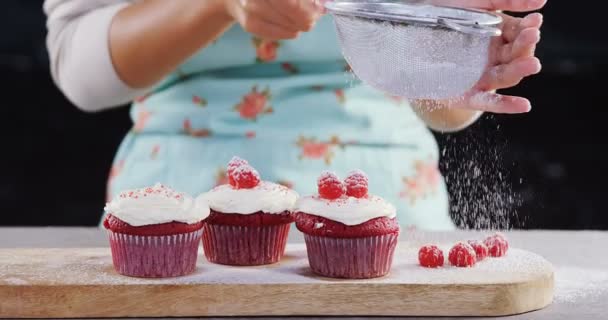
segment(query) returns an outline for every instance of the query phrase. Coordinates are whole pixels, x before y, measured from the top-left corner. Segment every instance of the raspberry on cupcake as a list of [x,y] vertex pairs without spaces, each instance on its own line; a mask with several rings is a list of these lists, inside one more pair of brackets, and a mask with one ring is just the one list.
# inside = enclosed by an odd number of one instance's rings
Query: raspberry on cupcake
[[189,195],[177,192],[160,184],[156,186],[122,192],[104,207],[107,215],[104,221],[104,226],[107,230],[110,242],[114,267],[117,272],[123,275],[137,277],[156,278],[175,277],[189,274],[195,270],[199,243],[202,235],[203,221],[209,214],[209,208],[203,203],[195,205],[193,200]]
[[196,202],[203,202],[209,205],[211,212],[204,226],[203,243],[205,255],[210,262],[228,265],[249,266],[270,264],[278,262],[284,254],[290,225],[294,220],[292,209],[298,197],[297,193],[290,189],[281,185],[261,180],[259,173],[245,160],[235,157],[228,163],[227,170],[229,184],[221,185],[199,196]]
[[304,233],[310,266],[313,272],[326,277],[359,279],[385,276],[390,270],[400,230],[396,217],[395,207],[381,198],[368,193],[368,178],[362,171],[353,171],[343,182],[332,172],[323,172],[317,182],[319,194],[300,198],[296,204],[296,227]]

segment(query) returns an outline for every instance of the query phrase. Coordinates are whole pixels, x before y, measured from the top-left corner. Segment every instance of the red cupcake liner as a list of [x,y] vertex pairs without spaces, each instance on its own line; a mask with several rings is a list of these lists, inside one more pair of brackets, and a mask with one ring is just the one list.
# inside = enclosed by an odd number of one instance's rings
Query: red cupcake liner
[[203,244],[205,256],[210,262],[219,264],[241,266],[249,266],[271,264],[278,262],[284,254],[290,227],[290,223],[285,224],[261,226],[236,226],[206,223],[204,227],[203,240]]
[[163,236],[142,236],[117,233],[108,230],[114,268],[120,274],[127,276],[149,278],[162,278],[182,276],[194,272],[196,267],[198,248],[202,235],[203,228],[194,232]]
[[358,238],[335,238],[316,236],[305,234],[305,238],[310,268],[317,274],[327,277],[336,278],[363,279],[380,277],[388,274],[391,268],[395,249],[398,242],[399,233],[393,233],[384,235]]

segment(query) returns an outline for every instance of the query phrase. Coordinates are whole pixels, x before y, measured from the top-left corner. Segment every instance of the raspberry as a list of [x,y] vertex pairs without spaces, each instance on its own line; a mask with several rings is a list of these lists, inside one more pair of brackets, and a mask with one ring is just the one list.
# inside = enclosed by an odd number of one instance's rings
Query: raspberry
[[357,198],[363,198],[367,196],[368,192],[368,178],[366,174],[359,170],[357,170],[350,173],[344,182],[346,186],[346,195]]
[[508,242],[504,236],[504,235],[497,233],[490,236],[485,239],[484,243],[488,248],[489,255],[492,257],[500,257],[505,256],[507,252],[509,247]]
[[442,251],[437,246],[433,245],[427,245],[420,248],[418,255],[420,266],[431,268],[435,268],[440,267],[444,265],[444,256]]
[[448,258],[451,264],[457,267],[471,267],[475,265],[476,261],[476,254],[474,249],[468,244],[464,242],[459,242],[452,247],[449,253]]
[[233,174],[235,170],[241,166],[250,164],[247,161],[236,156],[234,156],[229,162],[227,166],[227,174],[230,185],[237,187],[236,186],[236,182],[234,181]]
[[256,187],[260,182],[260,177],[258,172],[254,168],[249,165],[244,164],[240,166],[233,170],[232,177],[234,181],[234,187],[238,189],[250,189]]
[[332,200],[339,198],[345,193],[345,188],[343,183],[335,173],[325,171],[319,177],[317,182],[318,188],[318,192],[321,197],[325,199]]
[[468,243],[475,251],[476,255],[477,261],[481,261],[487,257],[488,255],[488,248],[482,241],[474,240],[469,240]]

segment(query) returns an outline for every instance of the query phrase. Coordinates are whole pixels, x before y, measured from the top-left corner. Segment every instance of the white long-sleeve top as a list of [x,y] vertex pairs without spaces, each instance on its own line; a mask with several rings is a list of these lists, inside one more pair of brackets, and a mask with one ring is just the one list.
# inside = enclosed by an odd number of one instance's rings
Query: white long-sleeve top
[[131,88],[120,79],[113,65],[109,45],[109,32],[112,21],[117,12],[135,0],[45,0],[44,10],[48,17],[47,24],[48,31],[47,40],[47,45],[50,58],[52,77],[57,85],[68,99],[82,110],[91,112],[98,111],[127,103],[131,101],[136,97],[143,94],[147,89],[137,89]]

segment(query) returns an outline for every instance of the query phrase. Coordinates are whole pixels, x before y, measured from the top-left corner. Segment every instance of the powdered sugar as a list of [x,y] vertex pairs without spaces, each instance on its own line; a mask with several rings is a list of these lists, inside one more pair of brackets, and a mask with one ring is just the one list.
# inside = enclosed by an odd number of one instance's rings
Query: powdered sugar
[[8,277],[1,280],[6,283],[8,285],[27,285],[30,283],[26,280],[20,279],[21,278],[12,277]]
[[[109,249],[45,249],[12,251],[12,255],[6,251],[0,254],[0,285],[23,285],[27,284],[62,285],[130,285],[153,284],[159,285],[216,283],[227,284],[316,284],[330,284],[332,280],[315,276],[310,271],[304,244],[290,244],[282,261],[274,265],[246,268],[217,265],[207,262],[200,252],[196,272],[189,276],[167,279],[146,279],[132,278],[118,275],[113,268]],[[340,282],[360,283],[423,284],[495,284],[521,282],[549,276],[552,271],[551,265],[542,257],[523,250],[513,249],[502,259],[489,258],[479,263],[474,267],[465,269],[447,266],[437,269],[427,269],[418,265],[418,248],[400,242],[397,249],[391,273],[384,278],[364,280],[341,280]],[[450,246],[440,246],[446,253]]]
[[588,268],[568,267],[560,267],[555,270],[555,292],[554,301],[560,303],[574,303],[593,298],[603,295],[608,294],[608,270],[604,270]]
[[229,175],[229,180],[231,185],[237,189],[249,189],[253,188],[259,184],[261,180],[260,175],[256,169],[249,165],[244,164],[233,169]]
[[368,192],[368,188],[369,180],[367,176],[363,171],[359,170],[354,170],[356,171],[351,172],[344,181],[346,188],[346,192],[347,196],[350,196],[360,198],[367,196]]
[[441,164],[450,193],[451,211],[457,225],[462,228],[481,229],[509,229],[514,226],[521,226],[520,218],[517,211],[523,198],[514,191],[514,185],[511,168],[505,167],[503,158],[505,154],[505,144],[497,141],[497,136],[490,131],[484,134],[480,134],[475,131],[468,131],[457,136],[447,136],[443,147]]
[[335,173],[331,171],[322,171],[317,180],[317,184],[323,183],[326,180],[340,180],[336,173]]
[[474,94],[470,99],[470,101],[471,105],[476,107],[481,106],[490,106],[495,104],[499,102],[501,98],[497,95],[491,92],[481,92]]

